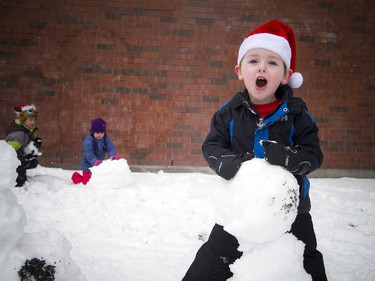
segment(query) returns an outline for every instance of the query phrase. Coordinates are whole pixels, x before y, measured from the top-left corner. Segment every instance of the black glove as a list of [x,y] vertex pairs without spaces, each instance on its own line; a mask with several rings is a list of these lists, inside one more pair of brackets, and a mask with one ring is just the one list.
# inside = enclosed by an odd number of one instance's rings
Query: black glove
[[250,152],[246,152],[245,154],[241,155],[241,158],[242,162],[248,161],[253,159],[254,158],[254,154]]
[[38,138],[35,138],[31,140],[30,141],[25,147],[23,150],[23,151],[25,154],[25,158],[28,160],[32,160],[41,155],[42,153],[39,151],[42,144],[42,139]]
[[242,163],[241,159],[236,155],[232,153],[227,153],[229,154],[224,154],[218,157],[213,156],[209,156],[207,160],[209,164],[209,165],[217,174],[225,179],[229,180],[234,177],[237,172],[239,169]]
[[33,139],[34,144],[37,149],[38,147],[38,151],[41,147],[42,143],[42,139],[38,137],[34,138],[36,139]]
[[295,148],[292,148],[288,146],[285,146],[274,141],[262,141],[262,144],[265,150],[265,158],[270,164],[275,165],[281,166],[289,171],[294,174],[299,174],[299,175],[307,173],[311,165],[308,161],[302,161],[300,157],[299,150]]

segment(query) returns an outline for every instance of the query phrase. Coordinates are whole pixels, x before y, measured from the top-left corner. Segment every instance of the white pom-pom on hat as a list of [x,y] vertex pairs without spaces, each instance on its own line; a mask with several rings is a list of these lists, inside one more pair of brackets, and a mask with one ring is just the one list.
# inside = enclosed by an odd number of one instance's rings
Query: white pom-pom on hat
[[303,81],[303,78],[302,74],[298,72],[294,72],[289,79],[288,83],[287,84],[292,88],[298,88],[302,85]]

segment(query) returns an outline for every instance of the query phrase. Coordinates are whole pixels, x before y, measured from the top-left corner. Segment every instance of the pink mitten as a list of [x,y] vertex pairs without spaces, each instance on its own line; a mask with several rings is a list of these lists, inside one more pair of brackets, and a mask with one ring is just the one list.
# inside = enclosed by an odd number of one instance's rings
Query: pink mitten
[[94,166],[96,166],[100,165],[103,161],[104,160],[97,160],[94,162]]
[[117,155],[112,155],[111,158],[111,160],[118,160],[121,158]]

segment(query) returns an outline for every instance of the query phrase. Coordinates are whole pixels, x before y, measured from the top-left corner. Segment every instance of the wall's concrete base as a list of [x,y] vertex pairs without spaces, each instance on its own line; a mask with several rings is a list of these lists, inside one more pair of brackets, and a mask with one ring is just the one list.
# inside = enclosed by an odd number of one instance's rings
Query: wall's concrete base
[[[209,167],[175,166],[130,166],[131,172],[148,172],[155,173],[161,171],[168,173],[198,173],[215,174]],[[319,169],[308,176],[311,178],[339,178],[343,177],[360,178],[375,178],[375,170],[355,170],[333,169]],[[44,165],[42,166],[50,167],[66,169],[71,170],[79,170],[81,169],[79,165],[53,164],[48,165]]]
[[[343,177],[360,178],[375,178],[375,170],[352,170],[330,169],[318,169],[309,175],[310,178],[339,178]],[[165,167],[161,166],[130,166],[130,169],[134,172],[157,172],[161,170],[165,172],[176,173],[190,173],[197,172],[201,173],[214,174],[214,172],[208,167],[189,167],[169,166]]]
[[339,178],[343,177],[358,178],[368,178],[375,179],[375,170],[359,170],[329,169],[319,169],[310,174],[309,177],[312,178]]

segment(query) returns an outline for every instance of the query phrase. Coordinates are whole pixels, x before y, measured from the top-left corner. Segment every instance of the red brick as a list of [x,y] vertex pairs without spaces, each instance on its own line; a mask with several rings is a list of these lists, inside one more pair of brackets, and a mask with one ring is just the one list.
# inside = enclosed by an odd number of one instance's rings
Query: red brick
[[208,131],[212,114],[238,91],[245,88],[234,72],[239,44],[250,30],[272,18],[279,18],[294,28],[297,42],[297,70],[304,75],[304,85],[294,93],[305,100],[320,129],[322,148],[325,153],[323,168],[350,169],[375,169],[375,87],[373,69],[375,58],[372,36],[375,32],[372,20],[375,16],[370,0],[352,5],[347,1],[332,0],[323,2],[293,0],[287,4],[274,0],[265,11],[263,1],[257,0],[250,3],[227,1],[177,1],[171,6],[169,1],[66,0],[39,0],[35,1],[0,2],[0,118],[2,122],[0,132],[3,136],[13,117],[13,106],[22,102],[35,103],[40,113],[38,123],[40,136],[44,139],[42,163],[79,163],[82,141],[90,126],[90,120],[99,116],[107,120],[110,135],[122,155],[128,156],[129,164],[146,165],[177,165],[206,166],[199,149]]

